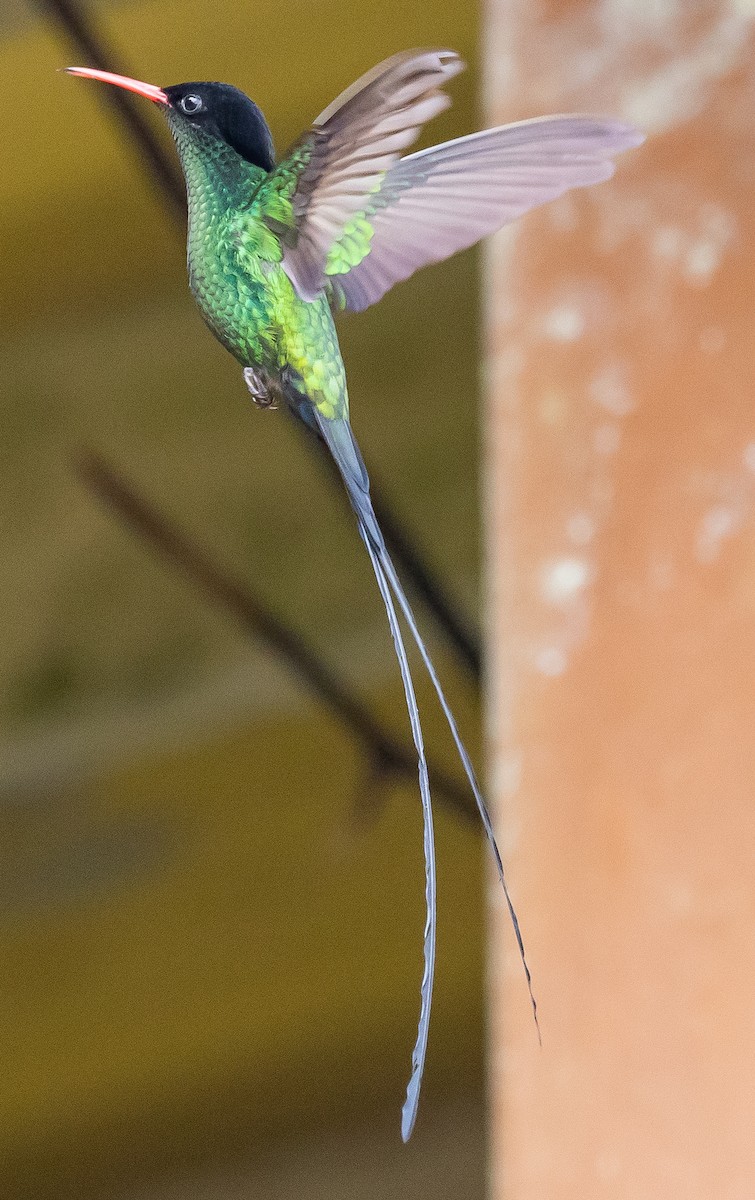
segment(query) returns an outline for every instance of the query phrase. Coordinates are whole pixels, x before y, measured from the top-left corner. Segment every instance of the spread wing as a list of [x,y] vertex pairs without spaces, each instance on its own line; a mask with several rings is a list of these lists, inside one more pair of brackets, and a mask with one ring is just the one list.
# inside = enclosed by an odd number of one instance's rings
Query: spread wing
[[335,305],[358,312],[379,300],[391,286],[427,264],[440,261],[473,244],[529,210],[573,189],[606,180],[614,173],[613,155],[640,144],[645,136],[619,122],[587,116],[569,115],[533,119],[477,133],[407,156],[393,165],[365,206],[348,223],[328,254],[325,270],[330,279]]
[[256,192],[253,209],[279,237],[283,247],[283,267],[303,300],[313,300],[326,286],[325,266],[329,254],[356,215],[364,210],[370,195],[377,192],[388,171],[416,138],[422,125],[450,105],[450,100],[439,87],[460,72],[465,65],[454,52],[446,50],[414,50],[395,55],[360,78],[328,106]]

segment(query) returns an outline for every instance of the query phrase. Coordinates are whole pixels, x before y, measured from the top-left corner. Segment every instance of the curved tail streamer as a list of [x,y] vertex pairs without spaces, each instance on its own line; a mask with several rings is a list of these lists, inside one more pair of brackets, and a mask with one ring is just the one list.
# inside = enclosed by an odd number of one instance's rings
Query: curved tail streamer
[[421,1004],[417,1038],[412,1057],[412,1071],[402,1112],[402,1138],[407,1142],[415,1123],[427,1045],[435,962],[436,930],[436,869],[431,799],[420,717],[408,660],[396,609],[397,603],[429,675],[448,725],[477,806],[493,854],[524,970],[539,1040],[540,1031],[532,982],[518,919],[508,888],[490,816],[469,756],[426,646],[419,632],[413,612],[388,553],[372,507],[367,472],[347,418],[328,420],[313,408],[316,425],[337,463],[358,521],[359,530],[368,552],[385,608],[402,678],[412,734],[417,753],[424,828],[424,849],[426,872],[426,919],[424,939],[424,969],[421,990]]
[[421,988],[421,1005],[417,1036],[412,1056],[412,1071],[402,1112],[402,1137],[405,1143],[411,1135],[416,1118],[427,1047],[434,975],[436,946],[436,868],[432,809],[428,773],[419,713],[407,656],[390,588],[381,559],[364,524],[360,520],[359,527],[370,557],[385,607],[402,677],[414,743],[417,751],[424,834],[426,917],[424,936],[424,967]]

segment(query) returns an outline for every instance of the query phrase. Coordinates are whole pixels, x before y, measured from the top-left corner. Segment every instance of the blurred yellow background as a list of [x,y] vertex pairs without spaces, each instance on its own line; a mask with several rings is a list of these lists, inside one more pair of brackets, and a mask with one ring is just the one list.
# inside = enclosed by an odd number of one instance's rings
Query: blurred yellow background
[[[283,415],[253,410],[236,365],[205,330],[187,290],[183,241],[94,86],[56,73],[81,58],[34,8],[15,2],[0,19],[0,68],[5,94],[1,204],[2,406],[1,604],[0,1007],[0,1194],[16,1197],[245,1195],[480,1196],[483,1191],[481,846],[477,830],[442,812],[439,818],[439,963],[426,1088],[417,1133],[407,1149],[399,1141],[399,1119],[418,1007],[423,909],[421,821],[414,783],[386,788],[374,820],[358,806],[366,769],[351,739],[277,661],[213,607],[90,495],[74,467],[82,447],[96,448],[309,640],[399,734],[406,735],[398,676],[377,592],[352,520]],[[356,433],[396,509],[470,617],[478,605],[477,457],[478,319],[475,259],[467,254],[396,289],[377,309],[341,323]],[[267,114],[280,152],[347,83],[398,48],[447,43],[473,63],[453,88],[454,107],[427,131],[433,141],[475,129],[477,13],[472,5],[381,3],[155,1],[94,6],[95,22],[133,74],[163,85],[187,79],[224,79],[249,92]],[[430,636],[472,748],[479,751],[479,711],[473,688]],[[434,751],[454,762],[432,705],[426,731]],[[145,114],[168,144],[167,131],[145,103]]]

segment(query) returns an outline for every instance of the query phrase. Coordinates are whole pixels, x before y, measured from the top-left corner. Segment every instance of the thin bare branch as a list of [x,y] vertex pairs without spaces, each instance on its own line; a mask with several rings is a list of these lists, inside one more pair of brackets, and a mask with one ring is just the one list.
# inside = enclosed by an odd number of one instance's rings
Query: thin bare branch
[[[372,779],[386,780],[390,777],[415,778],[417,771],[417,756],[383,727],[367,708],[320,658],[304,638],[283,624],[247,586],[225,572],[177,523],[158,510],[124,475],[96,452],[89,449],[81,451],[74,466],[85,486],[133,531],[157,551],[162,561],[181,571],[208,601],[231,617],[247,633],[264,642],[315,695],[354,737],[370,763]],[[465,819],[476,820],[476,807],[466,788],[437,766],[430,766],[430,779],[437,796]]]

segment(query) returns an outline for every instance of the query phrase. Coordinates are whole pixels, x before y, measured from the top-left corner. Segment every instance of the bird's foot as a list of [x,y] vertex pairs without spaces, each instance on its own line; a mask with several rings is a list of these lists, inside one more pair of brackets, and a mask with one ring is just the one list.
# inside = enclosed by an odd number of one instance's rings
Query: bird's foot
[[267,378],[250,366],[243,369],[243,375],[254,404],[262,409],[275,409],[278,405],[278,398],[270,388]]

